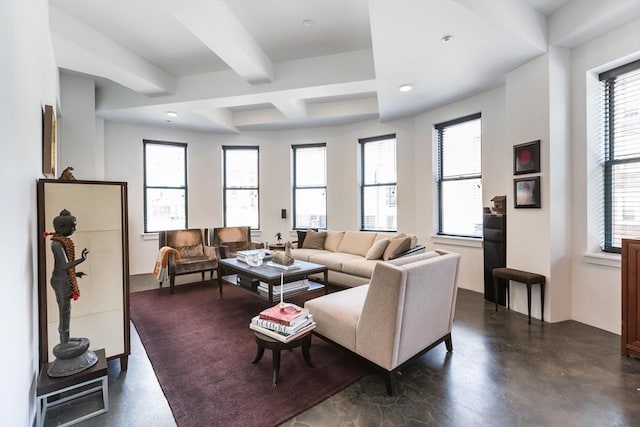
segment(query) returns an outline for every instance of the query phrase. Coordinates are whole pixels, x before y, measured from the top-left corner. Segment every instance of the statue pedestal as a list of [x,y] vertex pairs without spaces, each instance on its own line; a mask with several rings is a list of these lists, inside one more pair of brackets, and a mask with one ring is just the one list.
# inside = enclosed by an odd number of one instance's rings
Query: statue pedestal
[[[47,409],[96,392],[102,391],[103,408],[64,423],[70,425],[104,413],[108,411],[108,387],[107,364],[104,349],[98,349],[95,353],[91,352],[96,356],[96,364],[76,374],[57,378],[48,376],[47,372],[53,362],[43,366],[38,378],[37,389],[37,426],[40,427],[44,425]],[[48,398],[55,398],[51,403]],[[73,391],[76,391],[72,394],[66,394]]]
[[54,347],[53,352],[57,359],[48,366],[47,374],[52,377],[63,377],[73,375],[91,367],[97,363],[98,358],[94,352],[88,350],[90,342],[87,338],[70,338],[68,343],[59,344]]

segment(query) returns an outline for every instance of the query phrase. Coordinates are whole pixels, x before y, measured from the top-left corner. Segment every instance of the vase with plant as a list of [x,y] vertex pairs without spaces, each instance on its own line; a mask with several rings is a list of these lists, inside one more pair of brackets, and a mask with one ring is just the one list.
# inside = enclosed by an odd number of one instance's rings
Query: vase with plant
[[278,244],[281,244],[282,240],[282,234],[279,232],[278,231],[275,235]]

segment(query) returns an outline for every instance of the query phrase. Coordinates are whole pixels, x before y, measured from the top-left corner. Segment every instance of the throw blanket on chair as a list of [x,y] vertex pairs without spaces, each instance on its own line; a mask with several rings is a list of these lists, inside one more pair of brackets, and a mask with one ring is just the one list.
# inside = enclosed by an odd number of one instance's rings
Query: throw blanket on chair
[[168,246],[164,246],[159,250],[153,271],[153,275],[159,282],[161,284],[168,279],[168,261],[169,253],[173,253],[176,261],[180,260],[180,254],[178,250],[174,248]]

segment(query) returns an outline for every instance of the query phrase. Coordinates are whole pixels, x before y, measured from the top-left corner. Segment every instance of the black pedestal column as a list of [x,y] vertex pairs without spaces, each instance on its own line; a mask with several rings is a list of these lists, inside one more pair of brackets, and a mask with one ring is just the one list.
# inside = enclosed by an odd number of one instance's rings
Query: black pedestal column
[[[485,213],[483,217],[484,275],[484,295],[485,299],[492,302],[496,302],[493,289],[493,284],[492,269],[500,267],[506,267],[506,214],[501,214]],[[506,284],[503,279],[499,279],[498,286],[498,304],[506,305]]]

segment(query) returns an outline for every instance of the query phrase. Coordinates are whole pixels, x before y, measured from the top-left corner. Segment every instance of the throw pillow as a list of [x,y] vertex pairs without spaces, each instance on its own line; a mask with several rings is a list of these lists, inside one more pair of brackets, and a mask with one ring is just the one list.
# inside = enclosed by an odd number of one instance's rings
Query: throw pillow
[[324,243],[327,236],[327,232],[315,232],[311,230],[308,230],[304,239],[302,249],[324,249]]
[[375,242],[368,251],[365,257],[368,261],[369,260],[381,259],[391,239],[382,239]]
[[387,261],[387,260],[391,259],[395,256],[410,249],[410,245],[411,239],[408,237],[400,237],[390,240],[390,241],[385,250],[383,256],[383,260]]
[[316,229],[310,229],[306,230],[297,230],[297,238],[298,236],[297,244],[297,248],[302,248],[307,232],[312,230],[315,231],[319,231]]

